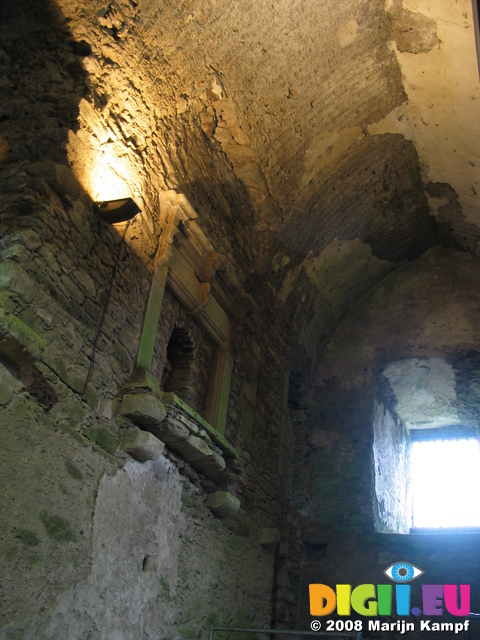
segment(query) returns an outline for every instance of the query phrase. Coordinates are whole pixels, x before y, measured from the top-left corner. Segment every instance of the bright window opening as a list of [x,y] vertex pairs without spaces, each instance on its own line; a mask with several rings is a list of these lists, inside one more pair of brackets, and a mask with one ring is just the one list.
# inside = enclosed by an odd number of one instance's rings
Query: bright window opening
[[460,439],[421,440],[412,442],[410,463],[411,467],[411,491],[413,503],[413,527],[418,528],[480,528],[480,448],[477,438]]

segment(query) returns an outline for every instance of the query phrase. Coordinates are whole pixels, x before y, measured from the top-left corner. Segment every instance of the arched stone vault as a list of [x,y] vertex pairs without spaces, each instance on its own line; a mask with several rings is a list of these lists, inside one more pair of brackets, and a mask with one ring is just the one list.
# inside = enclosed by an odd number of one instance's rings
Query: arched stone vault
[[[84,59],[89,88],[88,105],[80,106],[79,131],[69,139],[70,158],[81,182],[91,191],[88,163],[112,151],[121,155],[130,169],[118,172],[143,206],[147,225],[155,225],[155,190],[173,188],[184,192],[212,228],[226,220],[238,229],[231,251],[240,261],[249,256],[247,272],[261,273],[274,296],[283,298],[297,272],[296,298],[290,298],[285,320],[300,334],[311,332],[311,321],[297,317],[315,315],[316,297],[325,297],[324,283],[309,276],[313,262],[323,263],[322,251],[338,251],[337,273],[348,263],[342,278],[355,282],[352,288],[333,285],[336,295],[328,300],[330,322],[323,326],[321,318],[315,321],[315,335],[330,335],[338,319],[377,281],[396,266],[439,244],[476,252],[479,234],[477,170],[480,141],[478,118],[479,87],[471,2],[375,1],[337,2],[222,2],[168,3],[93,2],[80,6],[63,0],[59,4],[76,40],[89,42],[93,53]],[[364,270],[362,256],[370,250],[376,268]],[[361,253],[337,250],[352,241]]]
[[[216,620],[247,626],[308,621],[307,585],[320,567],[330,581],[375,582],[402,549],[427,559],[438,582],[447,580],[441,558],[453,556],[441,541],[433,552],[413,542],[386,541],[372,528],[371,399],[380,368],[403,359],[443,358],[455,372],[457,399],[466,421],[478,424],[479,341],[478,316],[480,93],[471,0],[181,0],[20,0],[0,5],[0,256],[0,405],[7,458],[0,471],[7,517],[0,519],[2,575],[8,576],[7,617],[0,638],[65,638],[73,625],[81,637],[177,637],[195,640]],[[154,354],[161,370],[176,316],[214,340],[202,348],[191,377],[206,380],[191,392],[208,398],[202,416],[172,393],[163,394],[150,368]],[[91,202],[131,196],[142,211],[125,227],[113,230],[95,216]],[[189,213],[173,222],[165,202],[171,198]],[[451,578],[480,565],[476,548]]]

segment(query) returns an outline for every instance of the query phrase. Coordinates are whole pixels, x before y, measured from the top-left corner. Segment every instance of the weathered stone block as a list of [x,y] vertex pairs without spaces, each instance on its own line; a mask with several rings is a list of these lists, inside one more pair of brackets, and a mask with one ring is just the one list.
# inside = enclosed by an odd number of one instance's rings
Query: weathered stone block
[[41,162],[30,164],[28,168],[28,173],[32,176],[43,178],[48,184],[57,194],[62,195],[66,193],[79,193],[79,186],[73,175],[72,171],[67,167],[63,165],[57,164],[49,160],[45,160]]
[[[194,425],[197,425],[206,432],[213,442],[219,447],[226,458],[236,460],[238,457],[238,452],[228,442],[223,435],[217,431],[203,418],[186,403],[174,394],[165,392],[162,394],[169,416],[180,412],[186,424],[191,420]],[[194,428],[191,430],[197,432]]]
[[232,516],[236,514],[240,507],[240,500],[227,491],[218,491],[211,494],[207,497],[205,504],[216,515],[223,518]]
[[0,364],[0,405],[5,405],[9,403],[13,395],[13,394],[19,391],[23,388],[23,384],[12,375],[4,366]]
[[177,450],[187,462],[193,463],[207,456],[211,456],[213,452],[205,441],[198,437],[190,434],[184,441],[178,443],[176,448]]
[[[162,393],[157,381],[152,374],[142,367],[137,366],[130,377],[125,386],[125,391],[140,389],[145,389],[160,397]],[[165,399],[163,401],[166,405]]]
[[43,361],[54,371],[65,384],[79,393],[83,392],[88,369],[88,361],[85,355],[79,351],[73,354],[67,359],[65,357],[65,346],[60,338],[54,338],[48,345],[45,350],[43,357]]
[[288,571],[287,567],[283,566],[278,569],[276,573],[275,580],[275,587],[282,587],[287,589],[291,589],[291,583],[289,578]]
[[160,424],[165,417],[166,413],[165,406],[161,400],[151,393],[126,393],[123,397],[119,414],[130,419],[137,425],[142,427],[146,427]]
[[235,469],[229,467],[225,467],[221,472],[213,473],[208,477],[218,486],[221,487],[226,487],[233,484],[238,483],[241,479],[241,474]]
[[20,265],[10,260],[5,260],[0,266],[0,288],[10,292],[14,292],[23,300],[28,303],[31,303],[36,293],[38,286]]
[[115,437],[107,428],[100,426],[94,426],[89,428],[84,431],[84,435],[90,440],[94,442],[101,447],[106,451],[111,454],[115,454],[117,447],[117,443]]
[[[221,456],[214,452],[209,456],[203,457],[191,464],[198,470],[208,477],[214,478],[218,474],[222,473],[225,469],[226,465],[225,460]],[[229,482],[225,482],[221,484],[230,484]]]
[[57,402],[52,409],[51,414],[54,419],[61,421],[71,427],[75,428],[80,424],[85,414],[85,410],[82,404],[77,397],[72,395],[64,398]]
[[291,604],[295,604],[296,601],[295,596],[291,589],[290,589],[283,587],[278,587],[277,590],[277,599]]
[[133,429],[128,429],[123,435],[120,446],[126,452],[139,462],[143,462],[155,459],[162,455],[165,445],[163,442],[150,433],[145,431]]
[[174,450],[178,451],[178,445],[187,439],[190,434],[187,428],[179,423],[178,423],[173,420],[168,419],[160,423],[153,425],[147,425],[145,428],[149,429],[152,433],[163,441]]
[[269,527],[271,528],[262,528],[259,533],[259,543],[263,546],[269,546],[274,545],[279,543],[281,538],[281,533],[279,529]]
[[0,353],[10,361],[21,365],[31,363],[39,359],[42,355],[46,345],[45,341],[41,338],[29,327],[17,317],[13,314],[7,313],[2,309],[0,309]]

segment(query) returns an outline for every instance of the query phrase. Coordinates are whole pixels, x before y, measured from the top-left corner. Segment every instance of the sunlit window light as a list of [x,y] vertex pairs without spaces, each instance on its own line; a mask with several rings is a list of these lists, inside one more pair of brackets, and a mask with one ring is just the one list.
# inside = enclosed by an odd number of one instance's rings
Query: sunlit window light
[[480,447],[477,439],[459,439],[423,440],[411,442],[411,488],[413,504],[413,527],[418,528],[453,528],[462,527],[475,528],[480,527]]

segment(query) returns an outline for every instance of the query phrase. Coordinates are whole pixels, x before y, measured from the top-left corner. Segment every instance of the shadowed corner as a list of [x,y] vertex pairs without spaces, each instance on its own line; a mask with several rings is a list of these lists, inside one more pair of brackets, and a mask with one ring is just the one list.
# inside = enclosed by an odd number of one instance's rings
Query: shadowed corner
[[8,149],[8,145],[6,141],[1,137],[0,138],[0,166],[2,165],[6,157]]
[[67,152],[68,132],[78,129],[79,102],[88,92],[88,75],[81,60],[92,53],[89,43],[75,41],[60,8],[55,3],[48,1],[21,0],[17,3],[1,3],[0,15],[2,50],[2,72],[7,78],[15,76],[15,82],[6,84],[2,87],[2,103],[0,107],[0,162],[11,164],[24,161],[40,161],[45,159],[68,166]]

